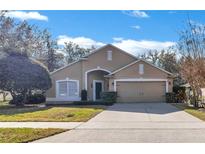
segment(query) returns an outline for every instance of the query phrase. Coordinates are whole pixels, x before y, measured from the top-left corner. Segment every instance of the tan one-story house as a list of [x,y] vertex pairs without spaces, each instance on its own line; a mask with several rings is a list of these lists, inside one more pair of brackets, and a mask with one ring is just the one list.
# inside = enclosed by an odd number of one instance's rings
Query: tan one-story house
[[87,90],[88,100],[96,101],[101,99],[100,93],[104,91],[116,91],[118,96],[117,99],[118,102],[164,102],[166,92],[172,92],[173,80],[172,74],[144,60],[138,58],[112,45],[109,44],[97,49],[86,56],[70,64],[51,73],[52,83],[52,88],[47,91],[47,101],[56,101],[54,102],[63,101],[77,101],[81,100],[81,90]]

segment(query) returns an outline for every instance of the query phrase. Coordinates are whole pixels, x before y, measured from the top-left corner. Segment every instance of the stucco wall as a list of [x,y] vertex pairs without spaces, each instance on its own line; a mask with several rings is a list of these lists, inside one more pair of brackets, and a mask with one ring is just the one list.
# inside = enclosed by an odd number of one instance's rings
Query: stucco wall
[[[112,91],[114,90],[114,79],[125,79],[130,78],[153,79],[168,79],[168,88],[169,92],[172,92],[173,83],[173,79],[168,77],[170,76],[165,72],[162,71],[157,68],[154,67],[149,64],[146,63],[142,61],[140,61],[120,71],[115,74],[114,74],[112,78],[110,78],[109,85],[109,90]],[[143,64],[144,66],[144,74],[139,74],[139,64]]]
[[[154,67],[149,64],[146,63],[142,61],[140,61],[136,63],[118,72],[114,75],[116,79],[117,78],[129,78],[127,77],[132,78],[155,78],[166,79],[168,75],[168,74]],[[139,74],[139,64],[143,64],[144,66],[144,74]]]
[[52,97],[50,98],[56,97],[56,81],[59,80],[65,80],[67,78],[77,80],[79,80],[79,96],[82,88],[82,62],[80,61],[76,63],[64,69],[60,70],[57,72],[51,75],[52,83],[52,88],[49,89],[46,94],[47,96],[48,97]]
[[[123,52],[118,49],[111,46],[108,46],[104,48],[89,56],[87,60],[83,61],[83,65],[82,71],[84,75],[86,71],[90,70],[95,69],[98,67],[102,68],[100,69],[105,69],[111,72],[120,68],[136,60],[137,59]],[[107,51],[108,51],[111,50],[112,52],[112,61],[108,61],[107,58]],[[83,74],[83,82],[82,80],[83,85],[82,85],[84,89],[85,74],[84,76]]]

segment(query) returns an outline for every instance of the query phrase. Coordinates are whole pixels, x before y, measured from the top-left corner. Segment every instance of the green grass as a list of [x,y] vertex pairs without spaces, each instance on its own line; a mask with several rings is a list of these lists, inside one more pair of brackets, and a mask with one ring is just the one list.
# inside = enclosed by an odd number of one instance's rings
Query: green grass
[[66,131],[65,129],[50,129],[52,128],[47,129],[43,129],[25,128],[0,128],[0,143],[24,143],[33,141],[38,139],[43,138],[59,133]]
[[6,106],[10,105],[9,104],[8,101],[0,101],[0,109],[5,107]]
[[42,108],[35,106],[25,107],[21,107],[19,108],[14,106],[8,107],[10,106],[6,106],[1,108],[0,109],[0,121],[14,121],[12,122],[19,121],[24,122],[28,121],[32,122],[36,121],[49,122],[84,122],[88,120],[96,115],[102,111],[103,111],[103,108],[95,107],[40,107]]
[[186,112],[204,121],[205,121],[205,112],[198,110],[198,108],[192,107],[185,104],[171,104],[178,108],[185,111]]

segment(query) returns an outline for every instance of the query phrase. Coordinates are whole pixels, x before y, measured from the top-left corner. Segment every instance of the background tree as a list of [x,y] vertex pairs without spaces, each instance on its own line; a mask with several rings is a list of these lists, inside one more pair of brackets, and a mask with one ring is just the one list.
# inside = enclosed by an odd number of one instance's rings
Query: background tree
[[161,50],[161,52],[159,54],[159,60],[158,64],[159,63],[158,65],[168,71],[172,73],[177,74],[179,73],[179,64],[177,58],[176,52],[175,52],[168,50]]
[[149,61],[154,64],[158,66],[159,64],[158,65],[159,59],[159,52],[161,51],[155,50],[149,50],[149,51],[144,53],[140,55],[139,54],[139,58],[141,58]]
[[149,51],[138,56],[140,58],[142,58],[150,62],[155,65],[164,69],[172,73],[177,74],[179,71],[179,61],[178,63],[176,52],[174,50],[176,49],[171,48],[170,49],[166,49],[165,51],[165,49],[160,51],[156,50],[149,50]]
[[23,21],[15,22],[14,19],[7,17],[2,16],[0,19],[0,49],[3,51],[12,51],[12,50],[20,52],[21,54],[25,54],[32,57],[40,56],[43,46],[41,39],[41,33],[39,29],[35,26],[34,25],[30,25],[25,21]]
[[64,45],[63,51],[65,54],[65,59],[67,64],[68,64],[82,57],[91,52],[91,50],[94,50],[94,47],[87,49],[79,47],[80,46],[72,42],[65,42],[65,47]]
[[45,64],[48,67],[49,71],[52,71],[62,66],[62,65],[59,61],[63,59],[62,54],[58,53],[58,48],[57,41],[53,39],[52,38],[51,34],[46,29],[42,31],[38,27],[34,25],[30,25],[25,21],[21,21],[17,22],[13,19],[2,15],[0,19],[0,50],[5,51],[15,51],[33,58],[38,60]]
[[148,61],[161,68],[165,69],[165,70],[170,72],[174,74],[174,86],[179,86],[184,83],[184,80],[181,78],[179,70],[179,63],[180,59],[178,58],[176,53],[178,52],[176,46],[175,48],[174,46],[167,49],[159,50],[161,51],[155,50],[148,50],[150,51],[144,53],[140,55],[139,54],[139,58],[142,58]]
[[57,41],[52,39],[52,37],[50,33],[46,30],[44,30],[43,33],[42,38],[45,44],[44,52],[42,56],[44,59],[44,63],[47,67],[50,72],[51,72],[60,67],[58,61],[60,60],[62,59],[60,59],[62,55],[61,55],[58,53],[57,52],[58,48]]
[[196,107],[198,106],[198,101],[201,94],[201,90],[199,89],[205,87],[205,62],[204,58],[205,50],[205,26],[201,24],[188,20],[186,29],[180,32],[180,38],[178,44],[178,49],[180,52],[182,56],[180,66],[180,73],[183,79],[187,81],[190,85],[192,89],[193,93],[193,100]]

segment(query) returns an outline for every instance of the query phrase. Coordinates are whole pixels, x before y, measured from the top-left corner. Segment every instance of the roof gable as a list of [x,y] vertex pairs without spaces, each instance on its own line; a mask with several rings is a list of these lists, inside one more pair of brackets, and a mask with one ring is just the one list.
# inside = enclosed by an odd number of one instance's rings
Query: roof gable
[[140,60],[137,60],[133,62],[132,62],[129,64],[116,70],[109,74],[108,73],[108,77],[110,75],[116,74],[114,73],[120,72],[120,71],[125,69],[141,61],[142,61],[154,67],[155,68],[159,69],[161,71],[166,73],[170,75],[174,75],[173,74],[159,67],[158,67],[151,63],[143,59],[138,59]]
[[96,53],[100,51],[103,51],[101,50],[107,47],[109,47],[114,48],[123,53],[130,56],[131,57],[136,58],[134,59],[139,59],[137,57],[119,48],[111,44],[106,44],[108,45],[105,45],[97,49],[96,49],[83,57],[83,58],[87,58],[91,55]]
[[87,60],[87,58],[95,53],[96,53],[107,47],[109,47],[114,48],[123,53],[133,58],[137,59],[137,57],[119,48],[113,45],[109,44],[108,44],[106,45],[105,45],[99,48],[94,50],[88,54],[79,59],[75,61],[60,68],[50,73],[51,75],[59,71],[71,66],[72,65],[79,62],[83,60]]
[[69,64],[58,69],[53,71],[54,72],[50,72],[51,75],[55,73],[68,67],[72,65],[81,61],[80,59],[78,60],[77,60]]

